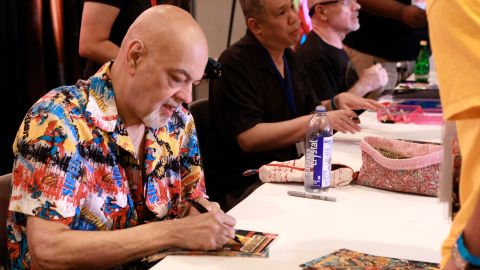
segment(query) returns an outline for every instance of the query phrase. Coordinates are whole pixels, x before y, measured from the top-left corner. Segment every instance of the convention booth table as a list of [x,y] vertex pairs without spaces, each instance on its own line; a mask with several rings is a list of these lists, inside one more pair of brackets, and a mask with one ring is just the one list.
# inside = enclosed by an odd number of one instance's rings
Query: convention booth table
[[[432,262],[440,262],[440,247],[449,230],[450,222],[447,213],[447,207],[436,198],[391,192],[355,185],[329,189],[327,195],[336,197],[337,201],[333,202],[294,197],[287,195],[288,190],[304,191],[303,184],[264,184],[238,205],[228,212],[238,220],[236,228],[280,234],[278,238],[271,244],[269,258],[247,258],[196,256],[169,256],[157,264],[151,269],[299,269],[300,264],[328,254],[338,249],[345,248],[375,255]],[[405,124],[379,124],[374,112],[365,112],[361,117],[363,131],[353,136],[342,134],[334,134],[333,162],[347,164],[357,171],[361,165],[361,153],[359,147],[359,139],[366,135],[376,135],[385,137],[436,142],[440,142],[441,134],[441,126]]]

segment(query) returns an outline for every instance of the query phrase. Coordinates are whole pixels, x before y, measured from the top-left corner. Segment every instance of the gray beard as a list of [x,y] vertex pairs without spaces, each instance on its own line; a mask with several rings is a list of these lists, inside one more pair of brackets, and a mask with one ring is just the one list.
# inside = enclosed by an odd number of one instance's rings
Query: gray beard
[[163,115],[162,114],[160,111],[154,111],[154,112],[150,114],[143,118],[143,122],[145,126],[153,129],[157,129],[165,126],[168,122],[170,118],[169,116]]

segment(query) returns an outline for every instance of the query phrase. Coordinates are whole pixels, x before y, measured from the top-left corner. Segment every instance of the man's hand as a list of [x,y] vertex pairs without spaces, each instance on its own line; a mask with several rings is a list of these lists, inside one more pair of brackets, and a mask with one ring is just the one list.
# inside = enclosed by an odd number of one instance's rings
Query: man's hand
[[445,266],[445,269],[443,270],[455,270],[459,269],[455,266],[455,263],[454,263],[452,258],[450,258],[447,262]]
[[356,119],[357,115],[352,111],[344,110],[337,110],[333,111],[329,111],[326,113],[331,124],[333,129],[334,129],[341,132],[346,133],[346,132],[355,133],[361,130],[357,123]]
[[401,16],[401,21],[405,24],[413,28],[418,28],[426,26],[427,22],[427,18],[425,10],[422,9],[416,6],[411,5],[407,5],[402,9]]
[[[209,212],[214,211],[219,211],[223,213],[223,212],[220,207],[220,205],[216,202],[210,201],[205,198],[201,197],[194,200],[196,201],[205,207]],[[188,213],[189,217],[191,215],[197,215],[201,213],[196,209],[194,207],[190,207],[190,209]]]
[[235,236],[235,231],[233,228],[237,221],[232,217],[220,211],[213,211],[206,213],[174,220],[175,224],[173,234],[176,240],[176,246],[183,248],[195,250],[213,250],[221,248],[225,244],[227,243],[228,239],[233,239]]
[[361,76],[358,81],[349,91],[350,92],[359,96],[363,97],[370,92],[375,90],[386,85],[388,81],[388,75],[386,70],[380,64],[376,64],[365,70]]
[[351,93],[345,92],[340,94],[339,94],[334,97],[334,102],[335,104],[338,109],[351,110],[358,110],[362,109],[373,110],[375,111],[384,107],[383,105],[373,100],[360,97],[353,94]]

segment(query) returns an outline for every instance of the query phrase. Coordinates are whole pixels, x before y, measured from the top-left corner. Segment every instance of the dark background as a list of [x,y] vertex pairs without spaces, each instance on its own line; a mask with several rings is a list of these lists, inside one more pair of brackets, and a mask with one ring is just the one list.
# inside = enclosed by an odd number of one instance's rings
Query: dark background
[[3,65],[0,84],[1,97],[0,132],[0,175],[11,172],[13,161],[12,147],[15,135],[26,112],[40,97],[50,90],[61,85],[74,84],[81,75],[84,65],[84,60],[78,55],[78,46],[83,0],[1,0],[0,5],[0,43],[1,61]]

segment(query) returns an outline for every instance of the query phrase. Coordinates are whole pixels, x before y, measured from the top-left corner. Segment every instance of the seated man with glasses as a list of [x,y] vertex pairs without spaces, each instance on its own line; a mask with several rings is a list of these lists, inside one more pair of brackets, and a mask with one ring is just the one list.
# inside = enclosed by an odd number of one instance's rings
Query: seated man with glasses
[[347,92],[360,96],[365,96],[371,91],[383,86],[387,83],[388,77],[384,68],[379,64],[374,65],[368,69],[359,77],[343,47],[342,41],[349,32],[357,30],[360,27],[358,17],[358,11],[360,7],[356,0],[309,0],[308,5],[312,22],[313,29],[308,35],[305,43],[297,49],[297,54],[306,69],[318,97],[322,100],[330,100],[340,93]]

